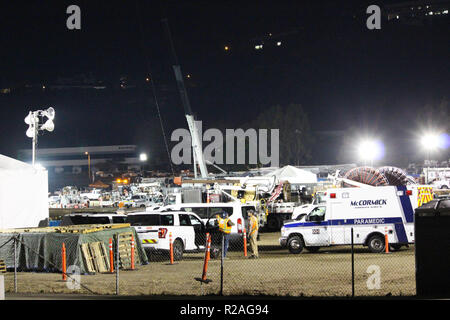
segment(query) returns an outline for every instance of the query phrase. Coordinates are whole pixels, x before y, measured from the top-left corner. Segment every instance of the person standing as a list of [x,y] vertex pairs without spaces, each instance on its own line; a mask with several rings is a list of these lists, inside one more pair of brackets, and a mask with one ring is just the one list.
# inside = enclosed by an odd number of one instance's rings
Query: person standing
[[258,220],[254,212],[254,210],[250,210],[248,211],[249,217],[249,230],[248,234],[250,246],[251,246],[252,254],[249,258],[259,258],[258,247],[257,240],[259,227]]
[[223,212],[221,215],[217,214],[216,217],[218,223],[219,229],[222,235],[224,241],[223,254],[223,258],[226,258],[226,255],[228,250],[230,234],[231,232],[231,228],[234,224],[230,219],[227,212]]

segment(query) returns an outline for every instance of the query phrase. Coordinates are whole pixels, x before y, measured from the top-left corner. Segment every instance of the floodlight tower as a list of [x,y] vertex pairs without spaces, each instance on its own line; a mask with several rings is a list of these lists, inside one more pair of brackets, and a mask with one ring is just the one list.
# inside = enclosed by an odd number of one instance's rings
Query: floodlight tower
[[[38,135],[38,130],[46,130],[50,132],[54,131],[54,125],[53,120],[55,116],[55,109],[51,107],[45,110],[30,111],[28,115],[25,119],[25,123],[29,125],[29,127],[26,132],[26,135],[30,138],[32,138],[32,165],[35,165],[36,152],[36,148]],[[48,119],[43,123],[41,124],[40,118],[44,118],[45,117]]]

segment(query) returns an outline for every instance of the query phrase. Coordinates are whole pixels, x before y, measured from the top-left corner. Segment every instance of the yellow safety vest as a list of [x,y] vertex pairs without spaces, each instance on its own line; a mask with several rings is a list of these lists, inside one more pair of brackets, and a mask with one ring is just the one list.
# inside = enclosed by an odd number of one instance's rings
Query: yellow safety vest
[[254,216],[253,215],[250,219],[250,229],[251,231],[249,235],[250,236],[256,231],[258,230],[258,221],[256,217]]
[[219,216],[217,216],[217,220],[219,225],[219,230],[224,233],[226,234],[230,234],[231,232],[231,226],[228,225],[229,218],[224,219]]

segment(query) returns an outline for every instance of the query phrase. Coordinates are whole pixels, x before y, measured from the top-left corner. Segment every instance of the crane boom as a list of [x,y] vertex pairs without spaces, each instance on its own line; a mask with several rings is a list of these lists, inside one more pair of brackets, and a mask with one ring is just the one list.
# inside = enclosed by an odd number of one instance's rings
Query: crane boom
[[191,140],[193,152],[194,166],[195,177],[197,177],[197,164],[199,165],[201,177],[206,178],[208,177],[208,173],[205,161],[202,150],[201,140],[199,136],[199,132],[195,122],[194,116],[192,111],[190,105],[181,70],[175,51],[167,19],[162,20],[167,35],[173,60],[173,68],[178,89],[185,112],[185,114],[191,136]]

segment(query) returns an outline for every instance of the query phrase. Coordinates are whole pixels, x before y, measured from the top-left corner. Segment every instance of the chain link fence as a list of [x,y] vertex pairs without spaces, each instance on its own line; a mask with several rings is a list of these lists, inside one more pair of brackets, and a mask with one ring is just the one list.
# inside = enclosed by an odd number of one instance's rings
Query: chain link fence
[[372,253],[367,247],[357,244],[356,232],[353,237],[355,245],[307,248],[296,254],[279,245],[280,232],[260,232],[258,238],[258,258],[252,258],[252,248],[242,234],[230,239],[227,254],[222,250],[225,244],[220,235],[215,235],[209,250],[204,249],[193,252],[186,252],[176,258],[168,252],[145,252],[147,259],[139,259],[139,253],[134,256],[134,269],[130,260],[117,259],[122,244],[117,245],[117,237],[112,238],[111,245],[105,240],[102,257],[104,264],[102,271],[88,272],[87,260],[79,258],[82,242],[68,241],[63,235],[37,240],[26,234],[3,235],[0,239],[0,257],[6,268],[4,275],[6,296],[10,293],[52,294],[56,293],[92,295],[177,295],[182,296],[235,295],[315,297],[388,296],[412,296],[416,295],[414,246],[392,247],[386,254],[384,238],[380,243],[380,253]]

